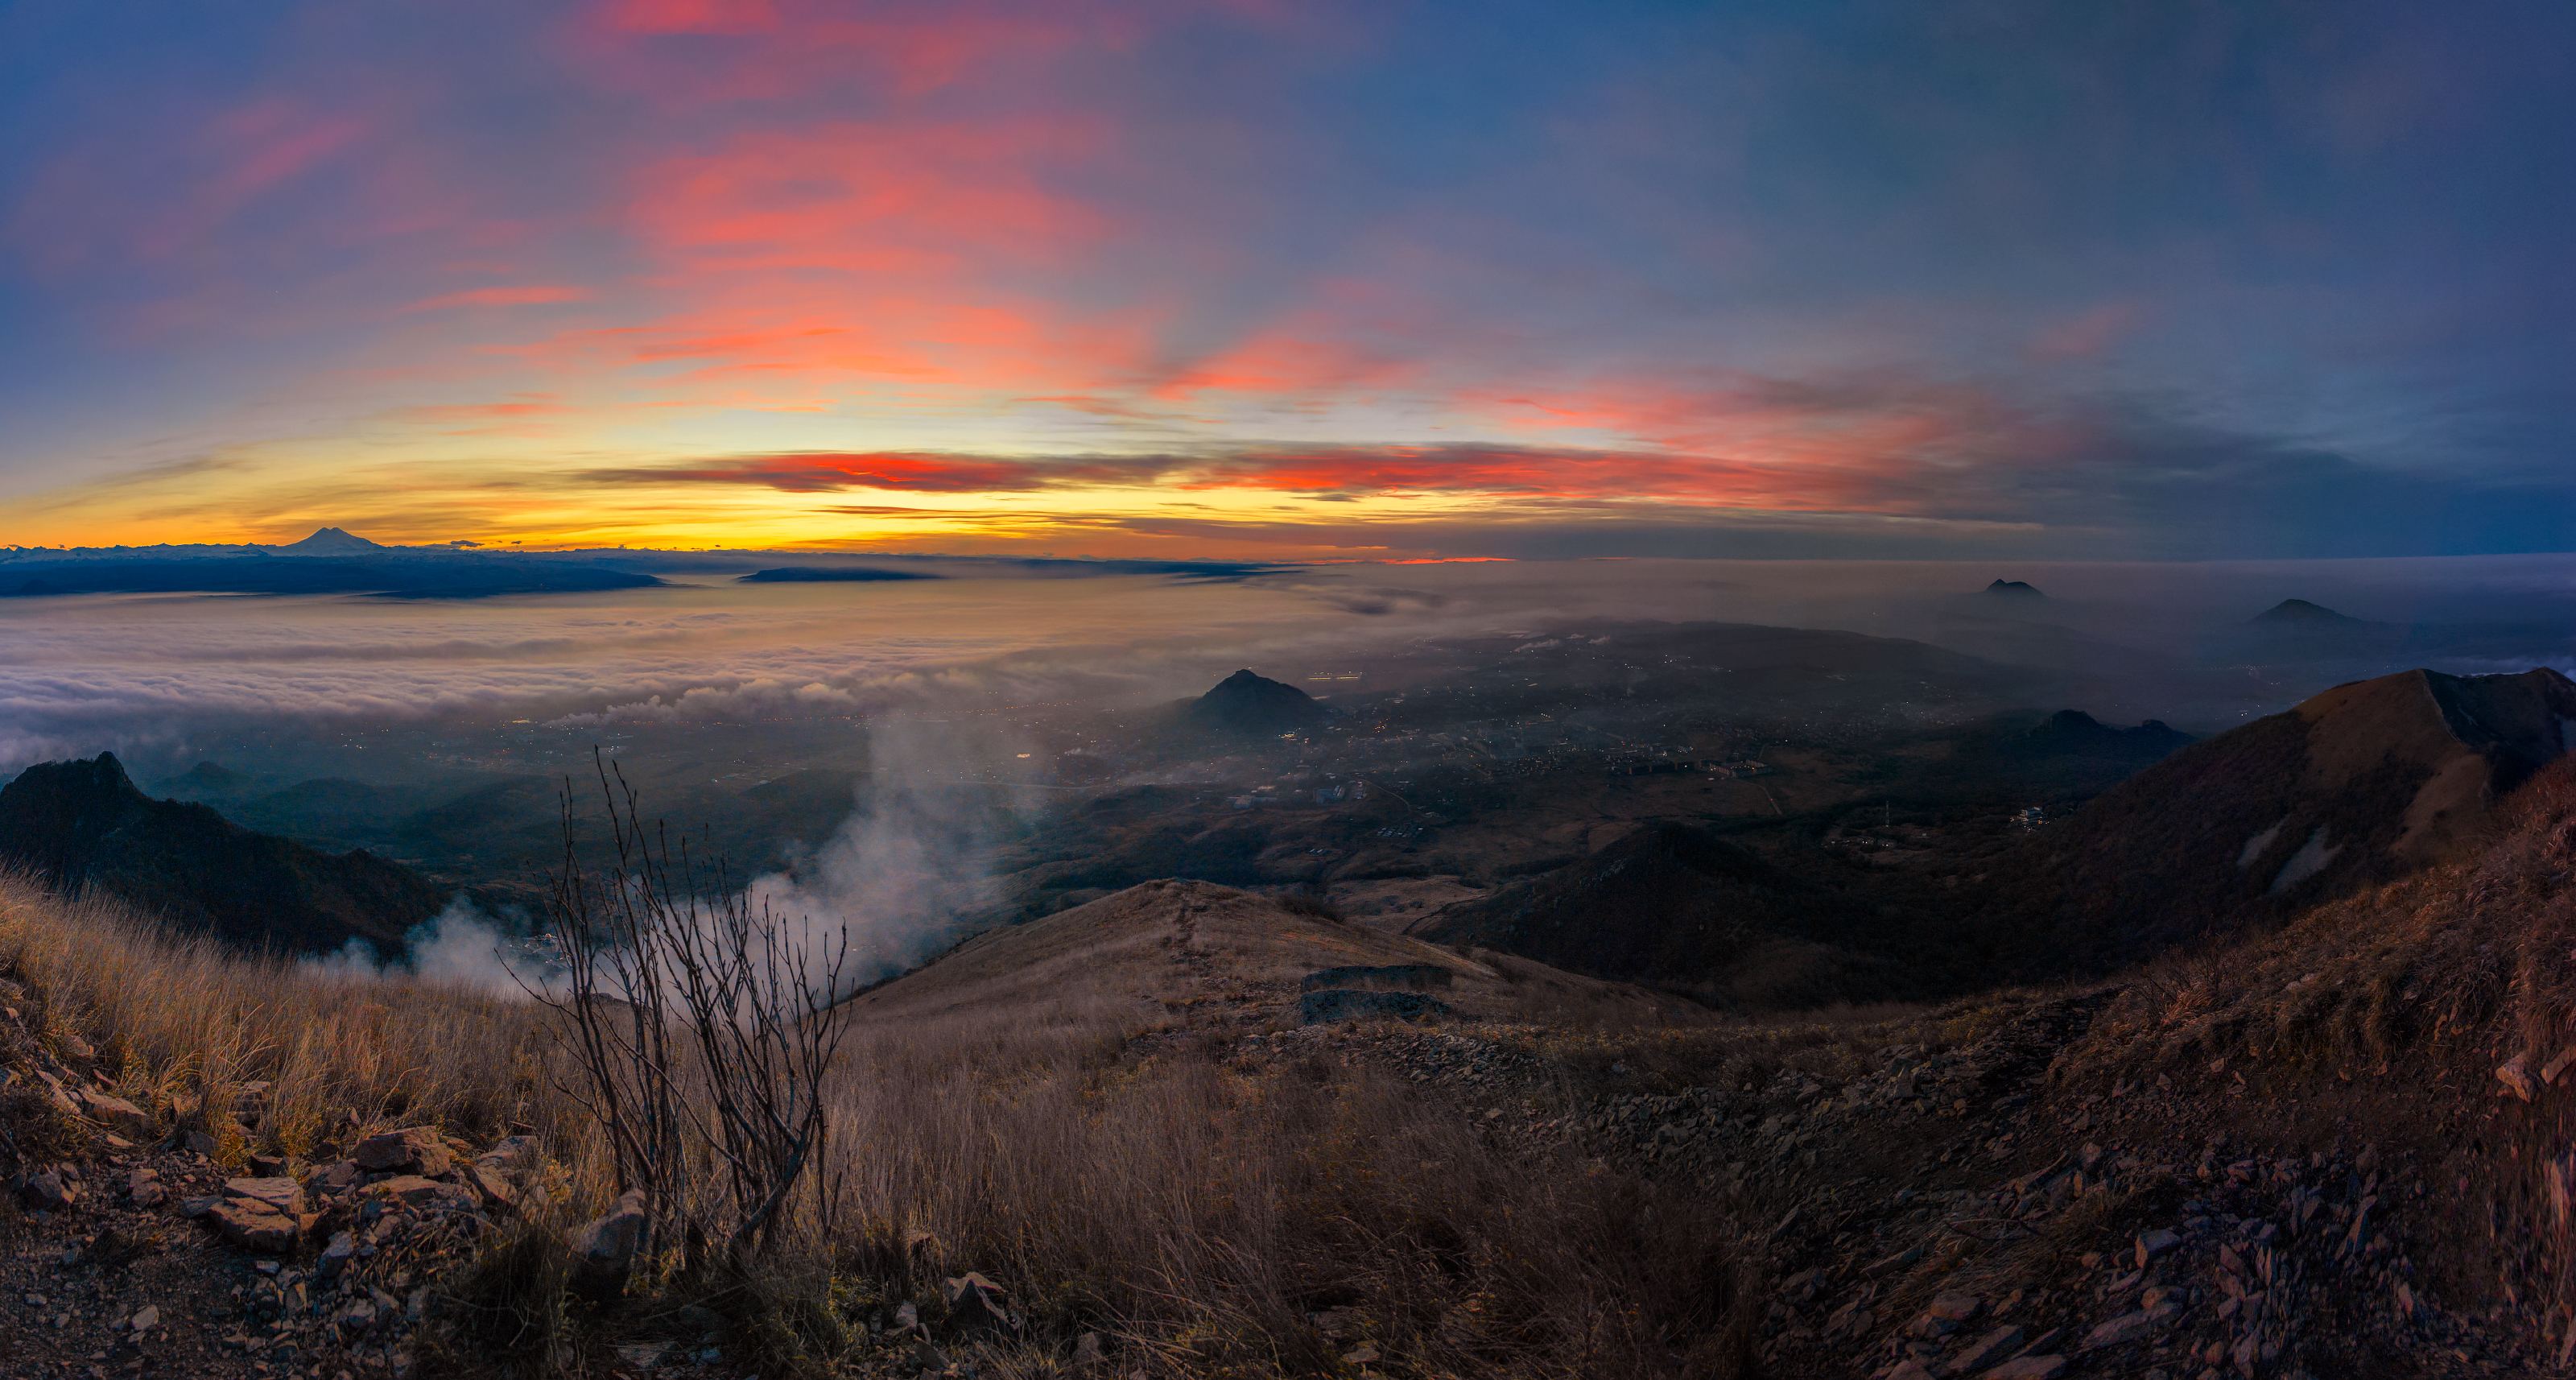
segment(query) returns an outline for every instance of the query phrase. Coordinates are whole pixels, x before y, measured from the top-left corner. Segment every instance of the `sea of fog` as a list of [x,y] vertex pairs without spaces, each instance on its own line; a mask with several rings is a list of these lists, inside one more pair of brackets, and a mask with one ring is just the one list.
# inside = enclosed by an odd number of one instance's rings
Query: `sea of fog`
[[[2192,657],[2282,598],[2302,598],[2369,621],[2470,628],[2427,660],[2456,672],[2576,665],[2576,556],[2543,555],[2346,561],[2132,564],[1608,560],[1309,567],[1240,579],[1111,574],[1090,578],[971,578],[836,584],[751,584],[694,576],[664,588],[442,602],[335,596],[102,595],[0,600],[0,769],[106,750],[168,762],[246,724],[307,725],[324,734],[361,724],[835,716],[938,707],[1138,703],[1195,693],[1236,666],[1300,666],[1428,638],[1638,620],[1707,620],[1831,628],[1927,640],[2009,660],[2023,643],[1992,637],[1996,612],[2061,635],[2053,651],[2135,679],[2119,709],[2153,714],[2159,692],[2150,673],[2117,670]],[[1990,608],[1977,595],[1993,579],[2028,581],[2047,595],[2045,604]],[[2317,689],[2291,676],[2265,691],[2285,704]]]
[[[2576,557],[2513,557],[2182,565],[1615,560],[1316,566],[1245,576],[975,573],[972,577],[865,583],[751,584],[700,574],[662,588],[440,602],[337,596],[102,595],[0,599],[0,780],[35,762],[115,751],[146,784],[205,760],[280,781],[311,775],[391,782],[462,772],[585,773],[593,746],[640,766],[707,760],[709,732],[741,745],[708,799],[802,764],[869,764],[832,838],[792,871],[750,879],[751,899],[790,919],[797,943],[852,947],[851,981],[898,971],[949,942],[955,919],[986,899],[997,836],[988,797],[954,789],[978,758],[1006,767],[1029,746],[1012,740],[1018,710],[1114,709],[1192,696],[1238,667],[1347,694],[1342,668],[1371,657],[1435,680],[1455,665],[1442,639],[1665,620],[1828,628],[1927,641],[2032,670],[2033,708],[2080,707],[2121,722],[2156,716],[2201,733],[2282,708],[2337,681],[2425,664],[2456,673],[2576,666]],[[396,956],[355,943],[328,966],[370,975],[382,964],[506,993],[543,975],[516,969],[506,934],[543,928],[542,916],[480,914],[462,898]],[[2373,624],[2445,628],[2418,654],[2237,665],[2254,615],[2296,597]],[[1985,594],[1993,580],[2027,581],[2041,596]],[[1051,799],[1034,786],[1010,809],[1042,812]]]

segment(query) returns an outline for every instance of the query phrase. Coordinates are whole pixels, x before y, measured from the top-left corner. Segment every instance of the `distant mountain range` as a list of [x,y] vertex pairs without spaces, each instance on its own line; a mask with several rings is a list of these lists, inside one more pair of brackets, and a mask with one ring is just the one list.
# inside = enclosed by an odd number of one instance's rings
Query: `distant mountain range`
[[[736,576],[752,583],[937,578],[945,575],[1020,578],[1078,578],[1143,574],[1226,582],[1297,567],[1273,563],[982,557],[908,553],[818,553],[746,549],[685,551],[622,547],[526,550],[461,541],[410,546],[385,545],[328,525],[293,543],[240,543],[58,548],[0,548],[0,598],[107,592],[360,593],[416,598],[656,586],[658,575]],[[785,557],[799,563],[751,569]]]
[[2490,663],[2504,654],[2530,661],[2576,649],[2576,631],[2560,623],[2444,622],[2391,622],[2360,618],[2305,600],[2290,598],[2239,624],[2204,637],[2198,656],[2207,664],[2307,664],[2352,675],[2369,675],[2393,666],[2422,665],[2455,658]]
[[1924,825],[1881,831],[1843,864],[1794,838],[1804,826],[1788,819],[1762,851],[1684,822],[1653,822],[1570,864],[1451,905],[1411,932],[1446,944],[1508,952],[1593,976],[1676,985],[1725,1007],[1917,996],[2013,969],[2037,981],[2134,962],[2175,947],[2259,930],[2310,908],[2463,855],[2488,837],[2491,806],[2576,746],[2576,683],[2546,667],[2516,674],[2458,677],[2421,669],[2338,686],[2283,712],[2200,742],[2157,722],[2119,730],[2072,710],[2007,736],[1998,724],[1959,735],[1948,761],[1966,761],[1954,799],[1969,799],[1978,771],[2038,780],[2027,765],[2050,761],[2124,763],[2134,772],[2060,820],[2028,811],[2024,841],[1909,878],[1905,835],[1937,832],[1939,815],[1898,795],[1937,778],[1890,779],[1890,790]]
[[0,597],[23,598],[111,593],[361,594],[408,599],[475,598],[506,594],[556,593],[657,586],[663,582],[650,575],[543,557],[475,553],[451,547],[389,548],[333,527],[325,527],[297,543],[273,547],[165,547],[71,552],[17,551],[0,562]]
[[448,899],[444,890],[402,865],[360,850],[333,855],[290,840],[239,828],[205,805],[151,799],[136,788],[112,753],[94,759],[33,765],[0,790],[0,858],[69,893],[113,895],[186,931],[205,933],[243,950],[312,954],[336,951],[353,938],[365,939],[386,955],[401,952],[406,932],[438,915]]

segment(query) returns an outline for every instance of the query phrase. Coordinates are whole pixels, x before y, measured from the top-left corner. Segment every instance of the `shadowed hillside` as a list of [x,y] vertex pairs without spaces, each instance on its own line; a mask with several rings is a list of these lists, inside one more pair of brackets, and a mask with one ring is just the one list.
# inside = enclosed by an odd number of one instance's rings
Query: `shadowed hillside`
[[2141,955],[2190,937],[2272,922],[2315,903],[2395,878],[2442,859],[2480,835],[2491,803],[2565,752],[2576,731],[2576,684],[2546,668],[2510,675],[2456,677],[2420,670],[2335,687],[2294,708],[2187,748],[2107,792],[2034,844],[2024,916],[2071,953],[2107,961]]
[[1666,822],[1649,824],[1570,866],[1449,907],[1417,930],[1424,939],[1507,951],[1580,973],[1679,985],[1725,1007],[1812,1005],[1862,995],[1871,1000],[1923,994],[1947,975],[1897,961],[1908,931],[1920,931],[1925,920],[1799,876],[1697,827]]
[[0,858],[70,892],[111,895],[248,951],[335,952],[353,938],[365,938],[387,954],[400,950],[406,931],[433,918],[445,904],[442,890],[409,869],[361,850],[334,856],[290,840],[240,829],[206,806],[150,799],[135,787],[114,755],[31,767],[0,791]]

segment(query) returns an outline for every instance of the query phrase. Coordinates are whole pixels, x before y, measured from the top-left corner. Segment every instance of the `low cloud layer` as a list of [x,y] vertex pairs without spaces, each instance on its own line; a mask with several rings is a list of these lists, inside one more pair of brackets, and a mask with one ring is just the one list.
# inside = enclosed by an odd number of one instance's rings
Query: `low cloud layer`
[[[315,739],[363,744],[360,729],[398,725],[792,719],[1019,705],[1140,703],[1195,692],[1234,667],[1330,658],[1376,646],[1574,619],[1718,620],[1845,628],[1882,635],[1937,638],[1951,601],[1997,578],[2030,579],[2056,598],[2041,618],[2116,644],[2181,654],[2199,637],[2295,596],[2378,621],[2576,626],[2576,564],[2561,556],[2411,560],[2147,564],[1607,560],[1312,568],[1234,582],[1200,583],[1145,576],[1082,581],[962,580],[852,586],[729,586],[444,606],[311,598],[93,597],[0,602],[0,769],[103,750],[183,761],[246,726],[304,726]],[[2564,644],[2530,640],[2489,650],[2495,658],[2563,656]]]

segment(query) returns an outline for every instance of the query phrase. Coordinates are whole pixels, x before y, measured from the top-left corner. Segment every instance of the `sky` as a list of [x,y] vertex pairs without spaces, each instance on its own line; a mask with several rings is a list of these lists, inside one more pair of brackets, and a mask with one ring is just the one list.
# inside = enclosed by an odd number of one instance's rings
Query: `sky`
[[2548,552],[2576,547],[2576,87],[2562,78],[2576,11],[2532,0],[2475,4],[1804,0],[1795,3],[839,0],[474,0],[381,4],[13,1],[0,33],[0,544],[286,541],[328,523],[386,542],[790,548],[1325,560],[1588,556],[2192,560]]

